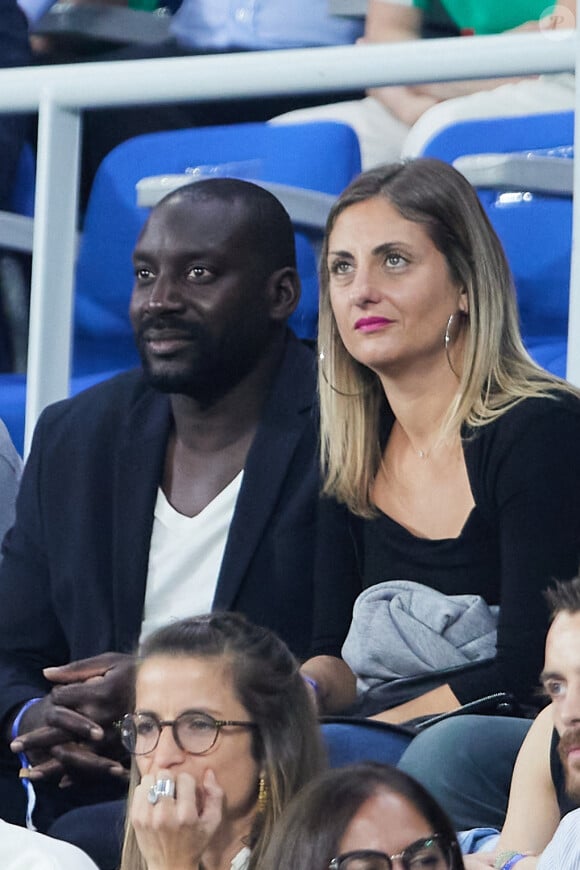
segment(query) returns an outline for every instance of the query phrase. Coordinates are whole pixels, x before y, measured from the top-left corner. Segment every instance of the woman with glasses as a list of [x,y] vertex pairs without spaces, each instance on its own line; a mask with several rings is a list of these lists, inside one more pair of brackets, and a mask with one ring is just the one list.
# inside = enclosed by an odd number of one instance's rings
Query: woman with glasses
[[449,819],[428,792],[412,778],[393,767],[371,763],[365,763],[330,770],[309,783],[286,809],[277,826],[259,870],[384,870],[463,870],[464,866],[459,846]]
[[214,614],[173,623],[150,636],[140,650],[136,677],[134,710],[119,723],[122,742],[133,758],[126,829],[121,870],[187,870],[203,866],[204,870],[254,870],[259,864],[277,816],[300,787],[323,767],[323,755],[314,707],[296,661],[283,643],[270,631],[254,626],[236,613]]

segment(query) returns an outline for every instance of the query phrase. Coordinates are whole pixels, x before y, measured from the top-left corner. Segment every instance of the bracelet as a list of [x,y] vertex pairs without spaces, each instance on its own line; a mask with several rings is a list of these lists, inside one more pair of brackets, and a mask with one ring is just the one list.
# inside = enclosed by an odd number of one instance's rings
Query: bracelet
[[313,678],[305,674],[301,674],[303,679],[313,690],[317,697],[319,693],[319,685],[317,681]]
[[[33,786],[28,777],[22,774],[20,778],[27,796],[26,825],[27,829],[34,831],[36,830],[32,820],[32,815],[36,802],[36,795]],[[11,732],[12,740],[17,739],[20,726],[24,714],[35,704],[42,700],[41,696],[31,699],[22,705],[12,724]],[[30,762],[24,752],[18,752],[17,754],[22,770],[25,771],[30,767]]]
[[24,715],[33,705],[42,700],[42,697],[37,697],[29,700],[21,707],[12,724],[11,734],[12,740],[16,739],[18,737],[18,733],[21,722]]
[[527,856],[524,854],[514,851],[506,851],[498,854],[494,863],[494,867],[497,870],[511,870],[519,861]]

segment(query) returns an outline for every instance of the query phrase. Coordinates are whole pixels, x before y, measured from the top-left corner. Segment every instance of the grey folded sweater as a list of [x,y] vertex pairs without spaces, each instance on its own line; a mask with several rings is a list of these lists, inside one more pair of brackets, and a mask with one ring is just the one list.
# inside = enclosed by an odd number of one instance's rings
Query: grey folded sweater
[[499,607],[489,605],[478,595],[460,595],[448,596],[416,582],[403,580],[383,582],[370,587],[360,594],[355,603],[352,623],[342,651],[343,658],[357,676],[357,690],[359,694],[382,683],[397,679],[419,676],[493,658],[496,653],[496,635]]

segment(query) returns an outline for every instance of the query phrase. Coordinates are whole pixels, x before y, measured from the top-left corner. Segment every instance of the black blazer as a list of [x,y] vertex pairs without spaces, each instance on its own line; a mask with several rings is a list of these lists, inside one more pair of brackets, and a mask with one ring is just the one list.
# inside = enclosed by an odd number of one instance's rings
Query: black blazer
[[[38,421],[18,500],[16,524],[5,539],[0,575],[0,719],[14,706],[47,689],[40,669],[108,651],[134,651],[140,633],[155,501],[162,473],[171,418],[169,397],[149,388],[138,370],[121,375],[46,409]],[[290,334],[282,365],[273,385],[248,458],[218,580],[213,609],[236,610],[279,633],[299,657],[308,654],[311,645],[316,523],[319,486],[314,355]]]

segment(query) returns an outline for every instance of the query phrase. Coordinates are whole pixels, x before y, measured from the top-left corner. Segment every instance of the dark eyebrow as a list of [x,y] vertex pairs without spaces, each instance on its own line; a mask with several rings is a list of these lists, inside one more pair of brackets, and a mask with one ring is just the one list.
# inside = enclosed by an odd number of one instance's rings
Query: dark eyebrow
[[389,241],[381,244],[375,247],[372,251],[373,256],[379,256],[388,254],[394,251],[408,250],[406,243],[395,241]]
[[550,679],[562,680],[565,678],[557,672],[553,671],[542,671],[539,678],[542,683]]
[[[184,246],[180,248],[174,248],[171,252],[172,256],[183,260],[196,259],[207,259],[218,256],[220,253],[210,248],[201,249],[188,246]],[[163,249],[158,248],[152,249],[142,248],[137,245],[134,249],[132,253],[133,258],[138,258],[146,260],[156,260],[158,256],[164,252]]]
[[[205,709],[193,708],[187,708],[177,714],[176,719],[186,715],[202,715],[217,720],[227,718],[216,712],[212,713]],[[147,715],[157,719],[161,719],[160,715],[152,711],[139,709],[135,711],[135,715]]]
[[149,262],[154,258],[152,254],[140,249],[135,248],[132,253],[132,258],[133,262],[138,261],[145,261]]
[[[393,251],[407,250],[407,246],[405,243],[396,241],[391,241],[382,243],[372,249],[371,254],[376,257],[391,253]],[[340,250],[329,250],[327,255],[332,256],[353,257],[352,253],[350,251]]]

